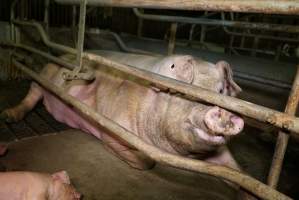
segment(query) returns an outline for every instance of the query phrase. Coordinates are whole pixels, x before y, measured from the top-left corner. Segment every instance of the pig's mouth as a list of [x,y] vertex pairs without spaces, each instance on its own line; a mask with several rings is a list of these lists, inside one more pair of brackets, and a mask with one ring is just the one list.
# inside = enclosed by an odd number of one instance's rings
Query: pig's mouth
[[227,138],[223,135],[212,135],[206,131],[202,130],[204,129],[197,128],[192,129],[194,130],[195,134],[197,134],[198,137],[202,140],[203,140],[209,144],[216,145],[222,145],[226,143]]
[[239,133],[243,130],[244,124],[244,123],[243,119],[227,111],[216,106],[207,111],[204,118],[204,123],[208,130],[208,131],[211,135],[224,136],[233,136]]
[[244,122],[243,119],[227,111],[216,106],[211,108],[206,112],[201,125],[193,126],[193,132],[202,140],[208,143],[208,144],[217,145],[221,145],[225,144],[227,140],[233,136],[234,136],[241,132],[244,126]]

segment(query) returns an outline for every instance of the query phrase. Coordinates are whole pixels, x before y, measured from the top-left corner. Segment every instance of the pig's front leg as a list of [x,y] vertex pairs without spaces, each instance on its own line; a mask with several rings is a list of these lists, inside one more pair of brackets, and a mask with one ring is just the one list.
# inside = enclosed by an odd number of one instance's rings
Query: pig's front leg
[[[230,168],[235,169],[239,171],[243,171],[242,170],[241,168],[233,157],[229,150],[226,146],[223,147],[218,149],[217,152],[210,157],[204,160],[206,161],[215,164],[217,164],[229,167]],[[227,183],[239,190],[237,199],[240,200],[257,200],[257,198],[242,189],[238,186],[229,182]]]
[[32,83],[29,91],[25,98],[21,101],[21,103],[11,108],[6,109],[0,113],[0,119],[9,122],[16,122],[20,120],[22,120],[26,113],[32,110],[36,104],[42,97],[42,93],[41,89],[36,83]]
[[144,170],[153,168],[155,164],[155,161],[154,161],[145,155],[141,152],[135,149],[129,147],[123,144],[118,140],[109,135],[105,135],[102,139],[105,147],[107,150],[111,152],[119,158],[125,162],[132,167],[137,169]]

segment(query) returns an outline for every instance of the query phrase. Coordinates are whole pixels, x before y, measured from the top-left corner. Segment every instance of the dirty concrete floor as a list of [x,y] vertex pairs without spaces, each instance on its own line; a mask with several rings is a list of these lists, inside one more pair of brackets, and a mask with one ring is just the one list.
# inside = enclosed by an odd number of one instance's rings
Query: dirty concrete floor
[[195,199],[232,199],[234,196],[234,192],[228,185],[217,179],[193,173],[158,165],[154,169],[146,171],[142,171],[131,168],[117,158],[106,151],[100,141],[89,135],[75,130],[71,130],[51,135],[38,137],[27,139],[12,143],[9,147],[9,154],[1,160],[9,170],[28,170],[50,172],[54,172],[60,170],[66,170],[70,175],[73,182],[78,190],[84,195],[84,199],[91,200],[108,200],[115,199],[119,200],[136,199],[154,199],[158,200]]
[[[152,170],[142,171],[132,169],[105,150],[99,141],[91,136],[75,130],[63,131],[70,128],[56,122],[40,105],[19,123],[11,124],[0,123],[0,142],[10,142],[10,150],[6,156],[0,158],[0,162],[9,170],[29,170],[51,172],[63,169],[67,170],[79,191],[85,195],[85,199],[211,199],[234,199],[235,191],[218,179],[174,169],[159,165]],[[271,161],[276,138],[254,128],[247,126],[242,135],[232,140],[229,146],[237,160],[246,172],[258,179],[265,182]],[[280,183],[279,190],[291,196],[295,199],[299,198],[298,190],[299,186],[298,158],[299,152],[297,143],[292,141],[288,149]],[[17,103],[25,95],[29,85],[29,81],[19,82],[1,82],[0,87],[0,109]],[[241,98],[270,107],[282,110],[286,100],[286,96],[268,94],[255,90],[246,89]]]

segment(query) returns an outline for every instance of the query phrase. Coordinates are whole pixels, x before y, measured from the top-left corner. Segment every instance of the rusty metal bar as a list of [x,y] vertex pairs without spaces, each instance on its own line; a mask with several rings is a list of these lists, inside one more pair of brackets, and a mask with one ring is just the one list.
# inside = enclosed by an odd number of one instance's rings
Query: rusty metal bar
[[[65,60],[55,57],[48,53],[46,53],[36,48],[21,44],[16,44],[10,43],[0,42],[0,46],[7,46],[19,48],[23,49],[32,53],[34,53],[44,57],[62,66],[71,70],[73,70],[76,66],[76,65],[65,61]],[[261,84],[265,84],[272,87],[284,89],[291,89],[291,85],[287,83],[281,81],[270,79],[265,79],[267,78],[247,74],[237,71],[234,70],[234,77],[240,79],[249,81],[253,81]]]
[[67,60],[64,60],[55,56],[53,56],[50,54],[42,51],[33,47],[28,46],[26,45],[18,44],[8,43],[0,42],[0,46],[9,46],[11,47],[23,49],[32,53],[39,55],[48,59],[57,64],[61,65],[66,68],[70,70],[72,70],[76,68],[76,65],[66,61]]
[[211,164],[203,161],[186,158],[168,153],[143,141],[137,136],[127,130],[104,116],[96,112],[88,106],[68,94],[62,89],[56,86],[49,81],[43,78],[36,73],[14,59],[13,64],[19,69],[31,77],[42,86],[56,95],[66,103],[76,109],[88,118],[93,120],[125,141],[147,155],[154,160],[161,163],[178,168],[196,172],[198,172],[214,176],[219,177],[237,184],[243,188],[263,199],[274,200],[290,200],[291,198],[275,190],[253,178],[240,172],[239,171],[222,166]]
[[86,8],[87,0],[81,0],[80,7],[79,25],[78,38],[77,44],[76,61],[75,61],[77,66],[70,72],[66,72],[63,74],[63,78],[66,80],[83,79],[88,80],[92,80],[94,79],[94,75],[92,71],[89,70],[88,73],[82,72],[83,65],[82,64],[82,60],[84,45],[85,28]]
[[[94,55],[95,54],[84,53],[83,57],[97,62],[108,66],[126,73],[148,81],[152,83],[158,87],[163,89],[168,88],[181,93],[185,94],[190,97],[219,106],[257,120],[259,121],[268,123],[280,128],[293,132],[293,134],[299,135],[299,119],[291,115],[284,113],[265,107],[232,97],[223,95],[192,85],[181,82],[150,72],[133,67],[118,63],[100,56]],[[15,20],[14,21],[16,24],[36,27],[41,35],[43,40],[45,44],[53,48],[66,52],[71,53],[76,55],[77,51],[75,49],[49,41],[47,36],[40,24],[32,22],[26,22]]]
[[81,71],[82,67],[82,56],[84,45],[85,26],[86,8],[87,0],[81,0],[80,9],[79,26],[78,37],[77,48],[77,52],[76,63],[78,66],[77,70],[75,71],[78,73]]
[[177,30],[178,24],[176,23],[172,23],[170,29],[170,33],[168,47],[168,55],[172,55],[174,52],[175,46],[175,42]]
[[[269,173],[267,182],[272,188],[276,188],[279,180],[280,173],[282,168],[284,157],[287,147],[290,135],[291,134],[280,131],[277,139],[276,146],[272,162],[271,168]],[[293,83],[292,89],[285,109],[285,112],[291,115],[295,115],[298,106],[299,98],[299,64],[297,67],[297,71],[295,79]]]
[[137,8],[133,8],[133,10],[136,16],[140,18],[148,20],[161,21],[175,23],[173,22],[180,23],[196,24],[203,25],[207,25],[222,26],[238,28],[249,29],[253,29],[264,30],[281,32],[298,33],[299,33],[299,27],[297,26],[287,25],[277,24],[259,23],[255,23],[240,21],[234,21],[221,19],[221,20],[216,19],[198,18],[187,17],[175,16],[160,15],[148,14],[141,13]]
[[[133,7],[140,8],[163,9],[190,10],[199,10],[216,11],[239,12],[261,13],[276,14],[283,14],[292,15],[290,14],[299,15],[299,2],[296,0],[251,0],[247,1],[243,0],[198,0],[194,1],[186,0],[165,0],[161,1],[153,0],[125,0],[89,0],[87,5],[97,6],[120,7],[127,7],[131,8]],[[58,3],[67,4],[78,4],[81,2],[78,0],[54,0]]]
[[38,23],[37,22],[33,22],[17,20],[12,20],[13,23],[19,25],[32,26],[36,28],[40,34],[43,41],[46,45],[54,49],[61,50],[59,51],[71,53],[76,55],[77,53],[76,49],[66,46],[55,43],[50,41],[42,26]]

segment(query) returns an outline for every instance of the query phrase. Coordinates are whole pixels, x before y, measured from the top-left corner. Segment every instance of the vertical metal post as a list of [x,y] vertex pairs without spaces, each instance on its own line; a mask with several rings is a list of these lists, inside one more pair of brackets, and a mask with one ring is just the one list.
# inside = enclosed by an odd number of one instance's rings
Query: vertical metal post
[[14,0],[11,5],[10,11],[11,9],[10,16],[10,27],[11,41],[15,42],[15,27],[13,21],[15,17],[15,7],[18,0]]
[[172,55],[174,53],[175,43],[177,28],[178,24],[176,23],[172,23],[171,26],[170,31],[170,35],[168,47],[168,55]]
[[251,56],[256,57],[256,50],[258,47],[259,37],[254,37],[254,42],[252,47],[253,51],[251,52]]
[[49,8],[50,0],[45,0],[45,5],[44,9],[45,7],[44,14],[44,20],[45,28],[48,34],[49,28]]
[[[139,38],[142,37],[143,24],[144,20],[143,19],[138,17],[138,24],[137,31],[137,35]],[[139,9],[141,10],[139,11],[143,13],[143,9]]]
[[[272,188],[276,188],[278,183],[280,174],[282,167],[284,157],[287,147],[290,135],[291,134],[280,131],[278,135],[276,146],[274,154],[270,171],[268,177],[267,182]],[[291,115],[295,115],[297,109],[299,98],[299,64],[297,67],[297,71],[295,79],[293,83],[293,84],[285,110],[286,113]]]
[[79,73],[82,67],[82,55],[84,44],[85,25],[86,9],[87,0],[81,0],[80,9],[79,27],[78,36],[77,48],[77,52],[76,63],[78,67],[75,70],[75,72]]
[[72,25],[73,39],[75,44],[73,45],[76,46],[77,46],[77,42],[75,41],[77,41],[76,30],[76,18],[77,14],[76,5],[73,5],[72,8]]
[[86,8],[87,0],[81,0],[80,7],[79,27],[78,36],[76,58],[76,66],[77,66],[74,70],[69,73],[64,73],[63,76],[64,79],[67,80],[81,79],[88,80],[92,80],[95,78],[94,75],[93,71],[89,69],[87,72],[82,72],[82,68],[83,68],[82,64],[82,60],[84,47],[84,40],[85,28]]

